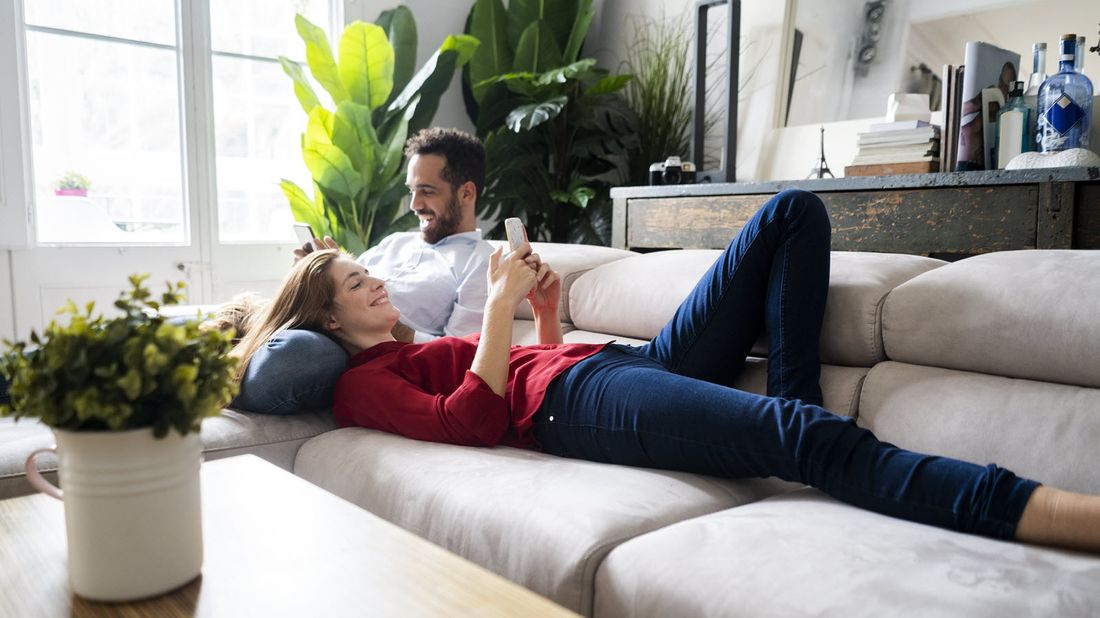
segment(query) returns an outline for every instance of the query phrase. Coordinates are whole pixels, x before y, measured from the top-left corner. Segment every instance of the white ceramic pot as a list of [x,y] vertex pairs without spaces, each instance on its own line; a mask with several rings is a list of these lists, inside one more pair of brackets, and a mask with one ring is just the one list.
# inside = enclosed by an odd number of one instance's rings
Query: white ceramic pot
[[[88,600],[119,601],[148,597],[180,587],[200,574],[203,556],[199,475],[202,451],[197,431],[183,437],[173,430],[162,439],[154,439],[151,428],[116,432],[108,431],[81,432],[54,430],[57,447],[36,451],[27,458],[27,478],[35,488],[64,501],[68,546],[68,564],[72,591]],[[39,453],[57,451],[61,490],[46,481],[38,472],[34,460]]]

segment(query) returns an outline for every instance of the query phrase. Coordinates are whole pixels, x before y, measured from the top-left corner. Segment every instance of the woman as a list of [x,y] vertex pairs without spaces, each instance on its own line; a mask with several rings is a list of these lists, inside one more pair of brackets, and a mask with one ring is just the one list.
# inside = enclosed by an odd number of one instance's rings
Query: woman
[[[399,314],[387,301],[385,285],[347,257],[330,250],[310,255],[297,265],[260,322],[261,327],[244,338],[238,351],[244,359],[278,329],[294,326],[320,330],[336,338],[353,355],[334,395],[334,412],[339,424],[375,428],[417,439],[472,445],[512,445],[569,457],[738,478],[773,476],[812,485],[841,500],[883,514],[987,536],[1100,551],[1100,498],[1046,488],[1001,468],[918,454],[879,441],[867,430],[820,407],[818,344],[828,283],[829,221],[822,202],[809,192],[787,191],[770,200],[746,225],[654,339],[644,346],[563,344],[557,310],[561,287],[557,275],[525,246],[505,257],[499,250],[490,258],[489,299],[480,336],[442,339],[424,344],[397,343],[389,333]],[[768,397],[742,392],[730,387],[759,332],[765,328],[770,339]],[[526,296],[532,303],[541,345],[510,347],[513,311]]]

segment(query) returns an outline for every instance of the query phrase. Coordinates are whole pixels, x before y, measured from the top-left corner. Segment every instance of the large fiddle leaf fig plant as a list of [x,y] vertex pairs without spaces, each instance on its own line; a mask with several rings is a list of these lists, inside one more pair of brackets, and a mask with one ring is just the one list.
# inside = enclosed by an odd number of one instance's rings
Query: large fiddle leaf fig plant
[[637,117],[619,93],[632,77],[628,75],[612,75],[596,66],[596,60],[580,58],[583,42],[595,12],[592,0],[511,0],[506,7],[501,0],[477,0],[471,10],[466,31],[483,42],[464,71],[467,110],[485,144],[489,160],[485,193],[478,202],[483,217],[500,221],[489,234],[500,238],[503,218],[515,216],[524,219],[532,239],[607,244],[610,239],[610,185],[623,177],[627,152],[637,144]]
[[404,186],[403,149],[408,136],[428,126],[455,71],[469,61],[479,43],[469,35],[449,35],[432,57],[415,73],[416,27],[411,11],[405,5],[383,12],[375,24],[356,21],[344,29],[335,58],[323,30],[300,15],[296,16],[297,31],[305,43],[307,64],[314,79],[329,93],[335,109],[325,108],[299,65],[283,56],[279,58],[285,73],[292,79],[296,96],[308,118],[301,145],[304,161],[312,176],[314,193],[311,198],[304,189],[284,178],[280,184],[296,219],[310,224],[319,235],[331,234],[344,249],[357,254],[391,233],[415,226],[415,217],[401,207],[408,189]]

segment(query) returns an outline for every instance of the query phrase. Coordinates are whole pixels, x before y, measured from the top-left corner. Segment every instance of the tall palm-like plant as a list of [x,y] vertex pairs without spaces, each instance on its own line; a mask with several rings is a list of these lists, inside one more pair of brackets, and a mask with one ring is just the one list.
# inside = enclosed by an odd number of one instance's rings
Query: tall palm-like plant
[[631,76],[613,75],[595,66],[595,60],[579,58],[594,12],[592,0],[511,0],[506,8],[501,0],[476,0],[467,23],[467,32],[484,42],[464,71],[468,112],[487,148],[489,163],[485,192],[479,202],[483,216],[500,221],[489,234],[499,238],[503,233],[502,219],[515,215],[525,220],[530,237],[543,240],[607,244],[610,239],[610,184],[621,177],[627,151],[637,143],[637,117],[619,94]]
[[405,5],[383,12],[374,25],[358,21],[348,25],[340,38],[338,62],[323,31],[300,15],[296,16],[297,31],[305,43],[307,63],[314,79],[327,91],[335,105],[333,111],[324,107],[298,64],[281,56],[282,69],[293,80],[295,95],[309,119],[302,140],[303,159],[313,178],[314,192],[312,199],[302,188],[283,178],[281,185],[296,219],[310,224],[317,233],[332,235],[343,248],[356,253],[374,245],[391,232],[411,228],[416,219],[401,207],[404,195],[403,148],[408,136],[429,125],[455,70],[469,61],[479,42],[469,35],[449,35],[437,51],[414,75],[417,31],[411,11]]

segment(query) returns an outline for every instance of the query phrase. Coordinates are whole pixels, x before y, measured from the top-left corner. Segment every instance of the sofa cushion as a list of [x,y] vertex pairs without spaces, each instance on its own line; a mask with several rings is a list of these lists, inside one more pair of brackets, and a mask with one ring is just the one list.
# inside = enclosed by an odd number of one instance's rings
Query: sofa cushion
[[317,436],[301,446],[294,473],[376,514],[580,613],[591,613],[593,574],[609,550],[624,540],[680,520],[750,502],[797,486],[773,480],[728,481],[701,476],[564,459],[532,451],[507,448],[475,448],[417,441],[363,428],[347,428]]
[[[685,250],[652,253],[599,266],[579,277],[570,290],[570,310],[574,325],[579,329],[648,340],[657,334],[721,252],[712,250]],[[894,287],[920,274],[942,266],[945,262],[919,256],[852,252],[832,252],[831,257],[830,286],[821,341],[823,363],[867,367],[885,358],[881,336],[880,321],[883,300]],[[754,354],[766,353],[766,347],[756,346]]]
[[1100,442],[1100,390],[884,361],[872,368],[864,382],[859,407],[859,423],[873,431],[879,438],[911,450],[953,457],[981,464],[996,463],[1020,475],[1064,489],[1100,495],[1100,460],[1095,453]]
[[886,299],[883,328],[887,357],[897,361],[1100,388],[1100,323],[1096,299],[1100,297],[1100,251],[1029,250],[991,253],[966,259],[915,278],[898,287]]
[[[281,416],[245,413],[225,408],[220,416],[204,419],[200,435],[206,461],[246,453],[255,454],[287,470],[292,470],[294,457],[298,448],[305,440],[336,427],[330,411],[320,411]],[[51,429],[34,419],[23,419],[17,422],[9,418],[1,418],[0,423],[0,499],[35,493],[25,478],[24,467],[27,456],[36,449],[53,446],[55,442]],[[56,483],[57,458],[48,452],[37,459],[39,468],[52,482]]]
[[595,617],[741,616],[1058,616],[1063,618],[1095,616],[1100,604],[1100,558],[972,536],[894,519],[842,504],[810,488],[676,524],[628,541],[613,550],[596,575]]
[[[568,299],[569,291],[578,277],[597,266],[626,258],[638,257],[638,254],[629,251],[607,247],[590,245],[538,242],[531,242],[532,249],[543,261],[552,266],[561,278],[562,292],[559,313],[560,319],[566,323],[571,321]],[[529,302],[523,301],[516,310],[516,318],[532,320],[533,314]],[[504,241],[489,241],[495,245],[503,244]]]

